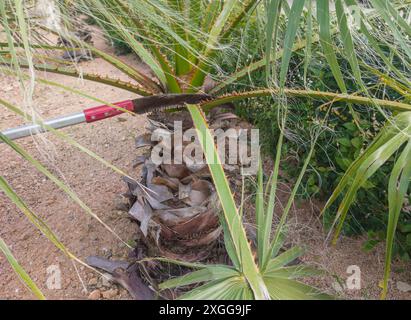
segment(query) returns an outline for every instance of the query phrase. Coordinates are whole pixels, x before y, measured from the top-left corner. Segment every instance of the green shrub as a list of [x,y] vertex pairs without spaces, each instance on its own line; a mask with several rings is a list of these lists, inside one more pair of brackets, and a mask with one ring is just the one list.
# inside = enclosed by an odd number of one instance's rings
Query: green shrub
[[[355,120],[347,105],[335,102],[330,109],[319,102],[296,100],[289,104],[290,115],[287,124],[287,139],[283,148],[284,157],[289,159],[282,164],[286,179],[292,182],[298,173],[309,150],[312,131],[323,119],[327,119],[324,129],[318,140],[310,165],[303,180],[301,198],[315,197],[323,201],[327,200],[350,165],[374,139],[386,120],[381,113],[362,107],[355,107]],[[384,240],[384,235],[376,240],[375,234],[385,234],[388,218],[388,205],[386,188],[393,165],[394,157],[371,177],[357,193],[355,204],[351,208],[342,232],[348,235],[369,234],[369,239],[364,244],[364,248],[370,250],[378,243]],[[238,113],[259,128],[263,152],[275,156],[277,138],[279,134],[277,122],[278,113],[271,98],[264,97],[238,103]],[[338,87],[329,67],[312,57],[308,73],[311,77],[307,80],[311,89],[322,91],[338,91]],[[304,87],[303,72],[303,56],[296,55],[290,65],[290,79],[289,87]],[[396,235],[395,254],[406,259],[411,253],[411,236],[400,232]],[[263,70],[252,74],[247,82],[231,85],[230,90],[242,91],[251,86],[263,86],[266,78]],[[334,220],[337,206],[333,205],[325,213],[323,218],[324,226],[329,230]],[[245,46],[258,46],[252,33],[244,38],[247,42]],[[391,99],[398,99],[398,93],[385,87],[385,94]],[[371,87],[380,80],[370,73],[368,85]],[[400,225],[406,225],[410,215],[402,213],[400,220]],[[340,61],[344,73],[348,68],[347,62]],[[222,60],[227,69],[234,67],[226,60]],[[355,91],[355,83],[348,82],[350,90]],[[239,60],[246,62],[247,58],[240,55]]]

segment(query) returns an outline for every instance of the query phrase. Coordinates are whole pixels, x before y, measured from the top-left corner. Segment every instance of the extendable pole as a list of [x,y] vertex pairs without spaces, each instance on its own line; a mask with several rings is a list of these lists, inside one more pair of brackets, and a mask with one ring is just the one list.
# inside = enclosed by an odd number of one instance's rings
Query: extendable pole
[[[45,126],[48,126],[55,129],[58,129],[84,123],[90,123],[112,117],[123,113],[124,111],[107,105],[103,105],[86,109],[81,112],[75,113],[54,118],[43,122]],[[5,130],[1,133],[12,140],[21,138],[48,131],[47,129],[37,124],[33,123]],[[118,107],[129,111],[133,111],[133,101],[131,100],[124,101],[112,104]]]
[[89,108],[77,113],[61,116],[53,119],[44,121],[44,127],[35,123],[25,125],[18,127],[5,130],[1,133],[11,139],[17,139],[47,131],[47,126],[58,129],[82,123],[89,123],[109,118],[121,114],[126,111],[129,111],[138,114],[144,114],[152,111],[169,107],[183,106],[186,104],[196,104],[213,98],[207,94],[200,93],[198,94],[162,94],[142,97],[132,100],[128,100],[116,103],[111,106],[105,105]]

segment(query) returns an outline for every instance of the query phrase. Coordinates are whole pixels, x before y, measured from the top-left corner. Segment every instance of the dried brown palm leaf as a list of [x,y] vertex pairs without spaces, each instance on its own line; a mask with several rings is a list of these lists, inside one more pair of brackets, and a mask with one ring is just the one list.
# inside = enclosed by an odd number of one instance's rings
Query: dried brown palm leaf
[[[140,184],[127,179],[129,190],[127,195],[130,200],[131,207],[129,211],[130,215],[138,222],[143,240],[148,249],[149,255],[159,255],[174,259],[189,261],[199,261],[207,258],[221,233],[221,227],[219,223],[219,203],[208,167],[205,163],[197,163],[191,154],[183,154],[181,163],[174,162],[157,164],[153,163],[149,155],[156,148],[161,147],[172,154],[179,148],[184,149],[190,142],[185,141],[180,144],[174,144],[176,126],[184,131],[194,127],[189,113],[185,111],[173,112],[157,112],[150,116],[147,128],[148,132],[136,138],[136,147],[149,149],[144,155],[138,157],[134,164],[142,166]],[[210,127],[215,129],[238,128],[241,121],[233,112],[232,104],[213,109],[209,116]],[[235,165],[226,165],[227,172],[239,174],[239,167]],[[159,135],[166,138],[158,139]],[[177,125],[175,121],[182,121]]]

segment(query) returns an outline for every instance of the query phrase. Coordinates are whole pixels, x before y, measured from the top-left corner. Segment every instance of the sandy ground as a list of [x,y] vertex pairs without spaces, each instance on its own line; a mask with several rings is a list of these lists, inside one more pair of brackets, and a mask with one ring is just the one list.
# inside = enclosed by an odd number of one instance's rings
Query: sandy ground
[[[74,254],[83,260],[91,254],[119,258],[127,256],[128,250],[126,246],[75,204],[51,182],[5,145],[0,145],[0,172],[34,212],[41,216]],[[96,287],[104,293],[107,299],[129,299],[128,294],[122,289],[103,281],[99,275],[79,265],[77,272],[70,261],[47,240],[4,195],[0,193],[0,235],[11,248],[15,256],[49,299],[85,299]],[[321,288],[339,292],[342,297],[360,299],[377,299],[379,295],[378,283],[383,275],[383,245],[371,253],[365,253],[360,249],[364,239],[342,238],[337,247],[331,247],[324,242],[325,236],[319,217],[319,204],[306,202],[294,209],[290,223],[290,238],[294,244],[303,244],[308,248],[303,260],[328,270],[335,277],[324,277],[310,282]],[[46,134],[47,143],[37,137],[34,141],[32,137],[22,139],[17,142],[48,167],[54,173],[59,175],[85,202],[93,211],[127,242],[134,238],[135,226],[123,212],[116,210],[115,205],[117,195],[125,190],[120,176],[89,157],[50,134]],[[66,133],[131,176],[138,177],[138,172],[132,168],[132,161],[136,154],[134,147],[134,137],[144,130],[145,117],[122,116],[89,125],[82,125],[64,129]],[[96,103],[71,93],[39,85],[34,95],[34,100],[45,119],[81,110]],[[74,87],[104,100],[114,102],[133,97],[130,93],[91,82],[50,74],[48,79]],[[29,299],[33,297],[19,280],[2,255],[0,255],[0,298],[13,299]],[[395,261],[393,278],[390,284],[389,299],[411,299],[411,292],[402,292],[397,289],[398,281],[411,283],[411,266]],[[84,71],[101,73],[127,80],[121,73],[100,58],[79,64]],[[16,104],[21,103],[17,81],[11,77],[0,78],[1,98]],[[341,288],[351,274],[346,269],[353,265],[359,267],[361,272],[361,289]],[[17,116],[3,109],[0,116],[0,131],[23,123]],[[47,282],[57,266],[61,271],[61,289],[48,289]],[[97,47],[112,53],[103,40],[94,39]],[[138,61],[133,56],[123,56],[124,61],[138,65]],[[340,285],[336,286],[338,278]]]
[[[117,257],[127,256],[126,246],[86,213],[50,181],[5,145],[0,145],[0,172],[34,212],[38,214],[56,233],[69,250],[82,259],[94,254]],[[135,227],[125,215],[115,209],[115,199],[117,194],[126,191],[119,175],[51,134],[44,135],[47,140],[29,137],[19,140],[18,143],[39,160],[50,170],[61,177],[99,217],[111,227],[126,242],[132,240]],[[43,291],[48,298],[86,298],[87,295],[71,262],[28,222],[24,215],[1,192],[0,197],[0,236],[5,240],[18,260]],[[145,118],[141,116],[122,115],[105,121],[63,129],[63,131],[131,176],[138,178],[138,172],[132,168],[132,160],[135,156],[134,137],[144,130]],[[45,119],[82,110],[98,103],[58,89],[37,85],[33,100]],[[76,88],[105,101],[115,102],[134,97],[131,93],[95,83],[48,73],[47,78]],[[19,281],[3,256],[0,254],[0,298],[31,298],[32,296]],[[101,73],[127,80],[120,72],[101,59],[97,58],[91,61],[80,62],[80,67],[87,72]],[[22,100],[20,96],[17,81],[11,77],[0,78],[0,90],[2,99],[18,105]],[[21,118],[3,108],[0,117],[0,130],[22,124]],[[48,290],[46,284],[48,277],[53,274],[54,266],[60,267],[62,283],[60,290]],[[86,284],[95,284],[97,275],[79,265],[79,274]],[[95,46],[112,53],[103,40],[95,40]],[[138,61],[133,57],[125,55],[124,60],[137,66]],[[115,297],[126,297],[125,293],[121,291]],[[101,279],[97,280],[97,286],[101,285]],[[38,76],[46,77],[45,73]]]

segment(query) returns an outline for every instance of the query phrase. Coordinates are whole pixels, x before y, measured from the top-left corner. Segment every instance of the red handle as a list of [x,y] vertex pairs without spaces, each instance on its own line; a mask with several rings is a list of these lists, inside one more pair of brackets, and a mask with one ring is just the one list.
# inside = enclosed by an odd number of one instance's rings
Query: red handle
[[[115,116],[124,112],[124,111],[121,110],[110,106],[104,105],[100,106],[86,109],[83,111],[85,116],[86,122],[88,123],[97,121],[111,117]],[[114,105],[127,110],[132,111],[134,110],[134,108],[132,100],[128,100],[112,104]]]

